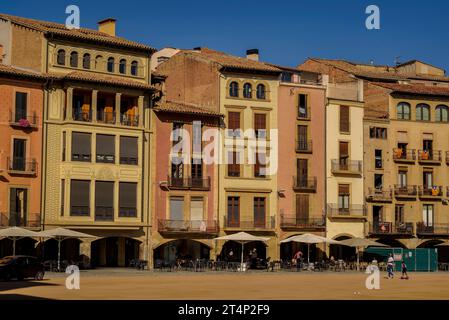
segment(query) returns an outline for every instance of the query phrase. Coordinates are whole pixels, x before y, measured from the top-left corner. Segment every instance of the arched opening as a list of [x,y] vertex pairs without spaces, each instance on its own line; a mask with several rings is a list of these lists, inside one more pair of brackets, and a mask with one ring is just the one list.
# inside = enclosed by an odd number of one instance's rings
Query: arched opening
[[166,243],[154,249],[154,260],[155,264],[161,262],[170,263],[174,263],[178,259],[187,260],[191,260],[204,259],[209,260],[210,256],[210,248],[204,244],[200,242],[188,239],[178,239]]
[[[329,257],[334,257],[335,260],[341,259],[347,261],[356,261],[357,257],[356,250],[356,248],[347,246],[331,244],[330,247],[329,253]],[[344,235],[346,236],[340,236],[335,238],[335,240],[340,241],[349,239],[352,237]]]
[[436,107],[436,112],[435,121],[438,122],[449,122],[449,107],[445,105],[440,105]]
[[229,92],[230,97],[238,97],[239,86],[237,82],[234,81],[230,83]]
[[137,61],[133,61],[131,64],[131,75],[136,76],[138,75],[138,63]]
[[418,104],[416,107],[416,120],[419,121],[430,121],[430,106],[426,104]]
[[261,84],[260,83],[257,87],[257,99],[262,99],[262,100],[266,99],[266,90],[265,85]]
[[126,74],[126,61],[125,59],[121,59],[119,63],[119,72],[122,74]]
[[449,263],[449,246],[437,246],[445,242],[441,240],[429,240],[419,245],[417,248],[428,248],[426,249],[436,248],[438,253],[438,262],[443,263]]
[[[38,250],[36,247],[36,240],[29,238],[23,238],[16,241],[15,250],[15,255],[21,255],[38,256]],[[2,257],[9,256],[13,255],[13,241],[9,239],[5,238],[5,239],[0,240],[0,258]]]
[[113,57],[109,57],[111,58],[108,58],[107,65],[107,71],[113,73],[115,68],[115,59]]
[[405,102],[402,102],[397,105],[397,119],[404,120],[410,120],[410,104],[409,104]]
[[95,61],[95,68],[96,70],[100,70],[100,71],[104,70],[103,57],[101,55],[97,55],[99,56],[96,56]]
[[[314,244],[306,245],[308,244],[293,242],[286,243],[280,243],[280,256],[282,261],[291,261],[296,253],[300,250],[303,254],[303,258],[305,262],[307,262],[308,254],[310,254],[309,258],[310,258],[310,262],[314,262],[319,261],[325,257],[326,253],[319,248]],[[308,251],[310,248],[310,253]]]
[[[67,239],[61,242],[61,254],[60,258],[63,265],[76,263],[76,262],[80,261],[80,245],[81,241],[78,239]],[[56,261],[58,257],[58,241],[54,239],[49,239],[45,241],[43,249],[43,260],[45,261],[49,260]]]
[[243,97],[246,98],[251,99],[252,97],[252,85],[249,83],[245,83],[243,89]]
[[380,238],[380,239],[376,241],[376,242],[387,245],[392,248],[398,248],[407,249],[407,248],[404,244],[399,241],[395,239],[387,238]]
[[90,54],[86,53],[85,55],[84,53],[83,60],[83,68],[86,69],[90,69],[91,67],[91,58]]
[[91,247],[91,263],[92,267],[128,267],[131,261],[139,258],[139,252],[140,242],[134,239],[125,237],[107,237],[92,242]]
[[70,66],[74,68],[77,68],[78,66],[78,52],[74,51],[72,53],[71,51],[70,58]]
[[64,66],[66,63],[66,54],[65,50],[61,49],[59,51],[58,49],[57,58],[57,64],[60,65]]
[[[241,260],[242,244],[234,241],[227,241],[223,246],[218,258],[218,259],[222,261],[235,262],[240,262]],[[262,259],[267,259],[266,247],[267,248],[266,244],[260,241],[255,241],[253,242],[245,243],[244,248],[244,261],[249,261],[251,253],[255,248],[257,253],[257,258]],[[232,250],[232,255],[230,254]]]

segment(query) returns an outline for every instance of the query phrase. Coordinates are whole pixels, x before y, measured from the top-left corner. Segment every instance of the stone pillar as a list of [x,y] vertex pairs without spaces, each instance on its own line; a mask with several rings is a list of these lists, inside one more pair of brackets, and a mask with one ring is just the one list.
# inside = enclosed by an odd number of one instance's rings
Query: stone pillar
[[116,93],[115,104],[116,120],[116,124],[119,125],[120,125],[121,121],[120,115],[121,105],[121,93]]
[[91,106],[92,112],[91,110],[92,116],[92,122],[96,123],[97,121],[97,102],[98,90],[92,90]]
[[91,241],[84,241],[80,243],[79,252],[80,255],[84,264],[86,267],[90,267],[91,265]]
[[126,265],[126,258],[125,253],[126,249],[126,245],[125,243],[126,239],[122,237],[121,237],[119,238],[118,239],[118,266],[121,267],[125,267]]
[[67,88],[66,91],[66,112],[65,119],[68,120],[73,120],[73,88]]
[[138,99],[138,126],[141,127],[143,126],[144,121],[144,96],[139,96]]

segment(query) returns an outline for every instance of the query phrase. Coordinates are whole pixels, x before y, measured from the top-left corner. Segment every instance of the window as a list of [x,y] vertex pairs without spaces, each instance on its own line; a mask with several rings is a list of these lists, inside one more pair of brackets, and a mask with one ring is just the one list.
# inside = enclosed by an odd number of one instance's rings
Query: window
[[138,163],[138,139],[137,137],[133,137],[121,136],[120,139],[120,164],[135,165],[139,164]]
[[91,162],[91,133],[72,132],[72,161]]
[[103,57],[101,55],[97,55],[99,56],[96,56],[95,61],[95,69],[98,70],[103,70],[104,68],[103,61]]
[[228,128],[227,133],[229,137],[240,137],[241,132],[240,121],[240,112],[229,112],[228,115]]
[[57,64],[60,65],[64,66],[66,62],[65,63],[66,58],[66,54],[65,50],[61,49],[59,51],[58,49],[57,56]]
[[256,153],[255,156],[254,175],[254,177],[259,178],[265,178],[266,176],[265,168],[266,160],[266,154],[264,153]]
[[77,68],[78,66],[78,54],[75,50],[74,52],[71,52],[70,59],[70,66],[74,68]]
[[66,133],[67,132],[63,131],[62,136],[62,161],[66,161]]
[[383,188],[383,175],[381,174],[374,174],[374,185],[375,189],[380,190],[384,189]]
[[349,106],[340,106],[340,132],[347,133],[351,132],[350,131]]
[[376,149],[375,152],[375,168],[378,169],[382,169],[383,167],[382,150]]
[[298,97],[298,117],[301,118],[305,119],[309,118],[308,111],[308,96],[305,94],[299,94]]
[[239,84],[236,82],[234,81],[230,83],[229,94],[230,97],[238,97],[239,93]]
[[423,171],[423,185],[424,189],[426,189],[431,190],[433,187],[433,171],[432,171],[428,169],[424,169],[429,171]]
[[101,163],[115,163],[115,136],[111,135],[96,134],[96,162]]
[[449,122],[449,107],[444,105],[440,105],[436,107],[436,117],[435,121],[440,122]]
[[346,184],[340,184],[338,187],[338,193],[339,191],[338,198],[338,206],[340,213],[341,211],[345,212],[349,212],[350,194],[350,185]]
[[14,138],[13,141],[13,157],[11,165],[10,163],[10,168],[15,171],[19,171],[23,172],[27,170],[26,147],[27,141],[26,139],[22,139]]
[[405,222],[404,215],[405,209],[404,205],[396,205],[395,208],[395,222],[396,226],[400,226],[399,225],[404,223]]
[[297,159],[296,167],[297,175],[297,187],[303,187],[307,188],[308,186],[308,160],[306,159]]
[[248,83],[245,83],[243,89],[243,97],[246,98],[251,99],[252,97],[252,85]]
[[299,125],[297,126],[298,130],[298,146],[297,150],[300,151],[309,151],[308,134],[308,126],[303,125]]
[[349,142],[340,141],[339,144],[339,162],[340,170],[348,170],[349,162]]
[[281,77],[281,82],[288,82],[288,83],[292,82],[293,73],[287,72],[282,72]]
[[432,227],[434,222],[434,206],[429,204],[424,204],[423,207],[423,223],[425,227]]
[[262,139],[266,138],[266,114],[256,114],[258,113],[254,114],[254,124],[255,134],[256,138],[262,138]]
[[416,120],[419,121],[430,121],[430,106],[426,104],[418,104],[416,107]]
[[125,74],[126,72],[126,61],[125,59],[121,59],[119,63],[119,71],[121,74]]
[[306,223],[309,219],[309,195],[303,194],[297,194],[296,197],[296,217],[297,223]]
[[107,71],[112,73],[115,72],[115,59],[113,57],[109,57],[111,58],[108,58],[107,65]]
[[[190,208],[190,220],[193,221],[203,221],[204,204],[204,200],[203,197],[191,197]],[[194,222],[194,227],[199,227],[202,225],[196,225]]]
[[19,226],[24,224],[27,222],[28,214],[28,189],[24,188],[10,188],[9,209],[9,226]]
[[403,187],[401,188],[407,187],[407,171],[403,170],[399,170],[398,175],[398,183],[399,187]]
[[132,61],[131,66],[131,75],[136,76],[138,75],[138,62],[136,61]]
[[90,186],[91,182],[84,180],[71,180],[70,195],[70,216],[90,216]]
[[228,151],[228,176],[231,177],[240,177],[240,165],[239,153],[234,151],[230,151],[229,153]]
[[239,227],[240,225],[240,218],[239,201],[239,197],[228,197],[227,200],[227,226],[230,227]]
[[264,197],[255,197],[254,200],[253,206],[254,222],[254,226],[257,227],[265,227],[266,221],[266,198]]
[[86,69],[90,69],[91,67],[91,58],[90,54],[86,53],[85,55],[84,53],[83,60],[83,68]]
[[28,120],[27,111],[27,97],[28,97],[27,93],[21,92],[16,92],[15,95],[15,113],[14,120],[17,124],[18,123],[23,119]]
[[119,184],[119,217],[137,217],[137,183],[121,182]]
[[173,122],[172,137],[173,146],[177,144],[182,141],[182,137],[183,123],[177,122],[175,122],[174,124]]
[[262,100],[266,99],[266,90],[265,85],[261,84],[257,85],[257,95],[256,93],[257,99],[262,99]]
[[64,216],[65,206],[65,179],[62,179],[61,182],[61,193],[60,206],[61,204],[60,211],[60,215],[63,216]]
[[403,102],[402,102],[397,105],[397,119],[404,120],[410,120],[410,104]]
[[114,182],[100,181],[95,181],[95,220],[100,221],[114,221]]
[[370,138],[375,139],[387,139],[387,128],[375,127],[370,127]]
[[184,197],[170,197],[170,206],[169,219],[173,221],[184,221]]

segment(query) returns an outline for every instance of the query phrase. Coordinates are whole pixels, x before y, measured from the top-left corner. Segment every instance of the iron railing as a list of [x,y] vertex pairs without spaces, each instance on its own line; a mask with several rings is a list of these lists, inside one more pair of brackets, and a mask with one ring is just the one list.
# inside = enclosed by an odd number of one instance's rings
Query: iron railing
[[227,217],[224,217],[224,228],[226,229],[230,229],[253,230],[270,230],[275,228],[275,218],[273,217],[268,218],[259,220],[233,220]]
[[335,159],[331,161],[331,170],[335,175],[335,173],[354,174],[360,175],[363,171],[362,167],[362,161],[356,160],[342,160]]
[[98,111],[97,112],[97,122],[101,123],[110,124],[115,124],[116,122],[116,117],[115,112],[113,112],[100,110]]
[[369,228],[369,233],[373,235],[405,235],[412,236],[414,233],[414,224],[410,222],[399,223],[385,222],[379,222],[375,223],[370,223]]
[[327,209],[328,216],[334,218],[363,218],[367,215],[365,206],[363,205],[354,205],[342,206],[338,204],[328,204]]
[[296,143],[296,151],[298,152],[311,153],[313,149],[313,145],[312,140],[298,140]]
[[29,217],[23,218],[21,217],[16,214],[14,214],[0,213],[0,227],[6,228],[7,227],[12,227],[35,228],[40,228],[41,224],[41,215],[39,214],[31,214],[27,216]]
[[294,176],[293,179],[293,189],[296,191],[316,191],[317,185],[317,177],[308,177]]
[[33,175],[37,174],[37,162],[35,159],[21,158],[7,158],[8,168],[9,173],[26,174]]
[[442,197],[443,195],[443,187],[441,186],[431,186],[433,187],[425,186],[419,186],[418,193],[420,197]]
[[406,150],[399,148],[394,148],[393,151],[393,160],[399,162],[415,162],[416,158],[416,154],[415,149],[410,149]]
[[281,215],[280,218],[280,227],[284,229],[325,229],[326,224],[324,218],[299,218],[295,216]]
[[77,121],[90,122],[92,121],[92,112],[91,110],[87,111],[77,110],[73,110],[73,120]]
[[426,162],[424,163],[431,162],[440,163],[442,160],[442,152],[438,150],[438,151],[432,150],[434,151],[422,150],[418,150],[418,160],[421,162]]
[[9,116],[9,122],[11,126],[19,127],[24,128],[33,128],[37,127],[38,121],[38,117],[37,117],[35,112],[32,114],[28,114],[24,112],[14,112],[10,109]]
[[168,176],[167,180],[168,182],[168,187],[172,189],[196,189],[209,190],[211,186],[211,181],[210,177],[203,178],[191,177],[180,177],[182,178],[172,177]]
[[158,232],[172,232],[195,233],[217,233],[219,229],[218,222],[215,220],[176,220],[158,219]]
[[411,185],[395,185],[394,188],[394,193],[396,197],[416,197],[417,195],[417,186]]
[[139,124],[139,115],[133,115],[121,114],[120,117],[120,121],[122,125],[127,126],[137,127]]
[[367,200],[372,201],[392,201],[393,196],[393,192],[391,188],[387,189],[381,188],[368,188],[368,191]]
[[429,225],[422,222],[418,222],[420,223],[417,223],[417,234],[422,235],[449,235],[449,223],[443,224],[435,224]]

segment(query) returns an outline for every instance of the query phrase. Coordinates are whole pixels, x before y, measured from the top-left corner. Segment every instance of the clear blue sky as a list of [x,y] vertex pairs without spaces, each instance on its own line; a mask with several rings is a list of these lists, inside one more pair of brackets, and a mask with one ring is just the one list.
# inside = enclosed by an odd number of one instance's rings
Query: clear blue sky
[[[342,58],[368,63],[372,58],[376,64],[393,64],[395,57],[400,56],[401,61],[413,59],[423,60],[444,68],[449,72],[449,1],[445,0],[408,1],[404,0],[339,0],[316,0],[312,1],[294,0],[279,0],[275,1],[257,0],[138,0],[115,1],[93,0],[43,0],[37,1],[15,0],[1,0],[0,5],[0,12],[65,23],[65,7],[70,4],[79,5],[81,12],[81,26],[96,29],[96,22],[102,18],[113,17],[118,20],[117,31],[118,35],[159,48],[170,46],[185,48],[205,46],[237,55],[244,55],[247,48],[259,48],[262,60],[269,62],[291,66],[295,66],[308,57]],[[365,27],[365,8],[371,4],[379,5],[381,12],[381,30],[368,31]]]

